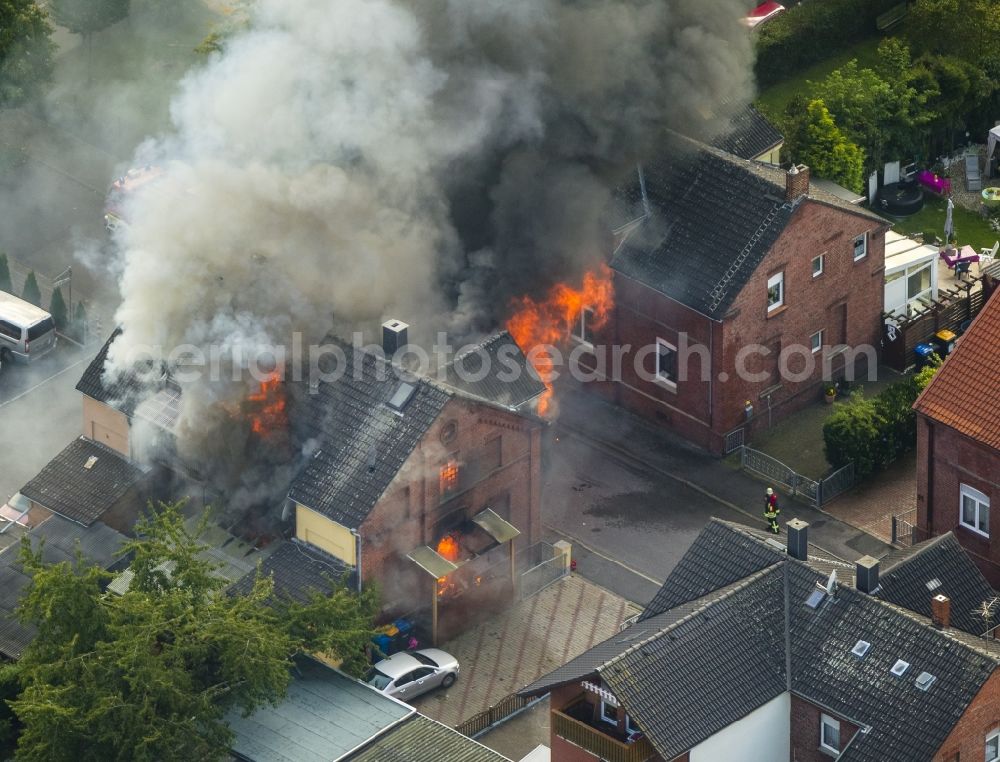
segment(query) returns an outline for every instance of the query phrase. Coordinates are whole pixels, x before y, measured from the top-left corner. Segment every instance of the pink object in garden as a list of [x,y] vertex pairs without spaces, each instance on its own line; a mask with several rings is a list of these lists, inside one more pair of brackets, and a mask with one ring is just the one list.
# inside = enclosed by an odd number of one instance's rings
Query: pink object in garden
[[920,185],[935,193],[942,195],[950,194],[951,190],[951,179],[942,177],[928,170],[924,170],[917,174],[917,180]]

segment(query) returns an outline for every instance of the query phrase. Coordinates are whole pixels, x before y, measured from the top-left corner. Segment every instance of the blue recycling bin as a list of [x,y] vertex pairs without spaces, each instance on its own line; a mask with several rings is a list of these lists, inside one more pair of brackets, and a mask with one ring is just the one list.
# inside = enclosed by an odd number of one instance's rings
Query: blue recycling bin
[[929,343],[918,343],[914,349],[916,367],[918,370],[926,366],[930,363],[930,358],[934,351],[934,347]]

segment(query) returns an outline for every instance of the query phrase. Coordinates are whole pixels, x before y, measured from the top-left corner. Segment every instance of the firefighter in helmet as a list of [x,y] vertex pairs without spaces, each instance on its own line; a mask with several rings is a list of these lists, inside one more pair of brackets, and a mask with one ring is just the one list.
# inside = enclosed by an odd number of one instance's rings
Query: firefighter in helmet
[[775,534],[780,534],[780,527],[777,520],[780,513],[777,496],[772,487],[767,487],[766,492],[764,514],[763,514],[766,521],[768,530]]

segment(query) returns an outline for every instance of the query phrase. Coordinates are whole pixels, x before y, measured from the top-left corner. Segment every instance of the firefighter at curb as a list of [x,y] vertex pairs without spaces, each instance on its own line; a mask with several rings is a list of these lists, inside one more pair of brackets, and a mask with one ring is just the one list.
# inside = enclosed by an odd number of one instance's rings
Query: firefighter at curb
[[767,527],[769,531],[775,534],[780,534],[780,527],[777,520],[781,510],[778,506],[777,496],[772,488],[768,487],[766,490],[764,517],[768,525]]

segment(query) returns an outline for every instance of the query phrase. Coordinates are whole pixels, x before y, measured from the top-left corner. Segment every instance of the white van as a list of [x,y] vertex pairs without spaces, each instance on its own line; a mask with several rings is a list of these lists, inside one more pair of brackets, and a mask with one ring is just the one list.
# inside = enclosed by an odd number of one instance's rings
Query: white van
[[25,363],[36,360],[53,349],[57,341],[54,321],[49,313],[26,301],[4,291],[0,291],[0,364],[12,360]]

